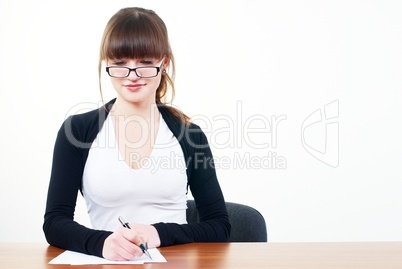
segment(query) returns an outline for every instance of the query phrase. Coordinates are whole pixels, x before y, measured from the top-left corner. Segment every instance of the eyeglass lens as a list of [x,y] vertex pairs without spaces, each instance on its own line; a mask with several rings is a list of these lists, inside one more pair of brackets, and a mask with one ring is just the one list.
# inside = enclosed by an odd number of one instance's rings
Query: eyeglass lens
[[[158,73],[158,68],[154,67],[139,67],[134,70],[135,72],[138,77],[153,77],[157,75]],[[130,70],[129,68],[125,67],[110,67],[109,70],[109,74],[114,77],[125,77],[129,76]]]

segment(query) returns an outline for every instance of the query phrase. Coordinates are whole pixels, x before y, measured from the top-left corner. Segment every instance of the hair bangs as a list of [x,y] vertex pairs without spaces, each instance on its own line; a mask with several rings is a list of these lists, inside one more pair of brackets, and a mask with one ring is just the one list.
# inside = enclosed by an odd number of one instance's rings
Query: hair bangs
[[148,17],[138,16],[131,16],[126,18],[125,22],[117,25],[115,27],[110,33],[109,38],[104,47],[105,51],[104,55],[106,59],[137,58],[153,58],[160,59],[165,55],[169,55],[168,49],[170,44],[166,44],[167,36],[166,38],[164,32],[159,29],[156,23]]

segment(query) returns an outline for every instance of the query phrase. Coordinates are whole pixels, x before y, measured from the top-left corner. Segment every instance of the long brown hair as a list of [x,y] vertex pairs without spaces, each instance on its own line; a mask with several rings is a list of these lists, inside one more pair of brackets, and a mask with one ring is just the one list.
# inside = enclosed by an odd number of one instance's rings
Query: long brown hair
[[[166,97],[170,85],[171,92],[171,99],[173,100],[175,93],[174,81],[175,71],[175,65],[173,53],[170,45],[167,28],[162,19],[152,10],[136,7],[130,7],[121,9],[111,17],[105,28],[101,42],[100,49],[100,54],[98,66],[99,78],[99,85],[101,97],[103,101],[101,82],[102,61],[108,59],[131,58],[153,58],[160,59],[164,58],[170,61],[169,72],[171,76],[167,72],[163,71],[161,81],[156,92],[155,103],[167,105]],[[177,109],[171,106],[167,106],[172,113],[187,124],[190,118]]]

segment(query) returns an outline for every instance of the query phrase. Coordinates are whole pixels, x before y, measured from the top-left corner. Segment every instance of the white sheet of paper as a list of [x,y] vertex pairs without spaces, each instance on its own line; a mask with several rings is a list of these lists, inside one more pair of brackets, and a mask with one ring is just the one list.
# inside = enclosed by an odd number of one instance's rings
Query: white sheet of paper
[[139,264],[157,262],[157,263],[162,262],[166,262],[166,260],[162,254],[160,253],[158,249],[154,248],[152,249],[148,249],[149,254],[151,255],[152,259],[145,255],[145,254],[130,261],[113,261],[102,258],[96,256],[88,255],[82,253],[71,251],[65,251],[50,261],[49,264],[63,264],[78,265],[101,264]]

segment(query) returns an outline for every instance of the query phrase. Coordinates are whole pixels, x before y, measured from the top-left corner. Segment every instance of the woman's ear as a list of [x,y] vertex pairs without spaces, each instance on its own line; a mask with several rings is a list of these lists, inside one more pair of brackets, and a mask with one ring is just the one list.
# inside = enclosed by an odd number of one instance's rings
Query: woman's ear
[[162,68],[162,70],[165,70],[169,67],[170,63],[170,58],[169,57],[165,57]]

